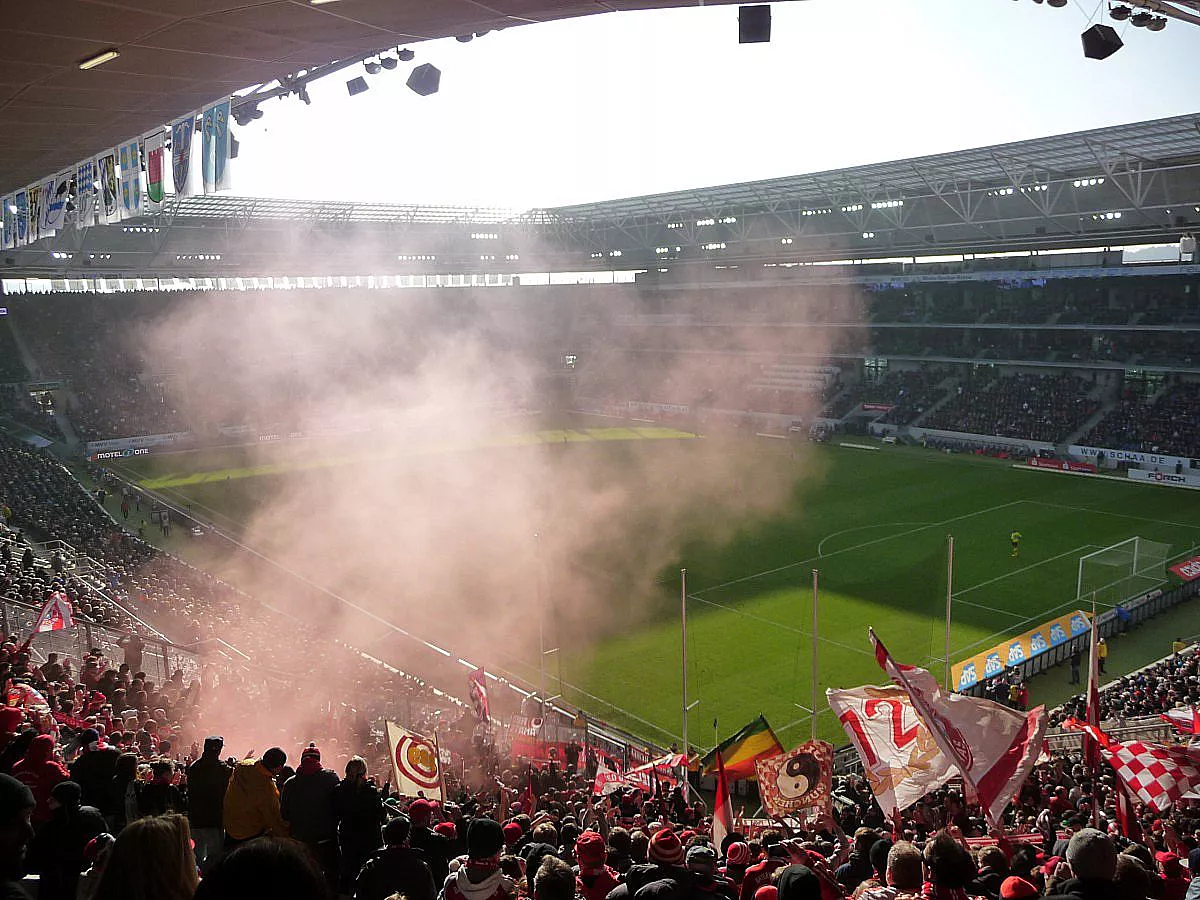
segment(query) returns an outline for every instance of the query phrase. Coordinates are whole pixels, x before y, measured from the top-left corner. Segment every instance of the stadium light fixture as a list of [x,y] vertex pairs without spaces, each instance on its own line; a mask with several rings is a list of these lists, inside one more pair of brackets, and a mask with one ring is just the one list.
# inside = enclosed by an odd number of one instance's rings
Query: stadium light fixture
[[398,61],[395,57],[389,56],[381,56],[379,62],[383,69],[390,71],[395,70],[398,65]]
[[1082,33],[1081,38],[1085,57],[1090,59],[1103,60],[1111,56],[1123,47],[1123,42],[1111,26],[1100,24],[1095,24]]
[[366,74],[375,75],[381,71],[381,65],[380,61],[373,60],[363,61],[364,70],[368,73]]
[[411,62],[415,57],[415,51],[409,48],[398,49],[397,56],[401,62]]
[[118,58],[121,54],[115,49],[109,49],[81,61],[78,65],[79,70],[90,70]]
[[1130,20],[1131,24],[1136,27],[1147,27],[1154,17],[1151,13],[1145,10],[1141,10],[1131,15]]
[[1117,21],[1125,21],[1132,15],[1132,8],[1122,5],[1110,6],[1109,17]]
[[1055,8],[1061,8],[1067,5],[1068,0],[1047,0],[1048,5]]
[[1146,26],[1148,31],[1159,32],[1165,29],[1168,19],[1164,16],[1154,16]]

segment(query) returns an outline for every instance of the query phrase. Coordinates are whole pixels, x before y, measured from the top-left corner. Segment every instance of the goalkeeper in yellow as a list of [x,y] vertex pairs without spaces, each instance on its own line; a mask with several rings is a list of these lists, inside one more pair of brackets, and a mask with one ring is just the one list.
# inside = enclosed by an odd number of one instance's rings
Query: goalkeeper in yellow
[[1011,551],[1010,558],[1015,558],[1019,556],[1019,549],[1022,536],[1020,532],[1014,529],[1010,534]]

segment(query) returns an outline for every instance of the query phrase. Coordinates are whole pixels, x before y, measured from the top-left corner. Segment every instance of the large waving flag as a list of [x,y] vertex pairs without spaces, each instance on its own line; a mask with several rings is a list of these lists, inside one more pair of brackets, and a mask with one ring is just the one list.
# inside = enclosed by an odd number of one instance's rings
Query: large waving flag
[[419,795],[431,800],[443,800],[440,764],[436,743],[389,721],[385,724],[395,780],[395,790],[402,796],[415,797]]
[[1023,714],[994,702],[958,694],[945,694],[935,678],[925,669],[901,664],[894,660],[872,629],[869,633],[879,665],[910,697],[914,710],[938,746],[957,768],[967,786],[977,795],[990,823],[998,827],[1005,807],[1023,786],[1040,753],[1047,724],[1044,706]]
[[718,772],[712,824],[712,842],[719,851],[723,849],[723,843],[727,835],[733,831],[733,816],[731,798],[725,769],[719,754],[717,760]]
[[827,702],[841,722],[863,765],[865,775],[880,807],[891,821],[896,813],[911,806],[927,793],[941,787],[957,775],[957,770],[942,751],[918,716],[907,693],[896,685],[867,686],[844,690],[826,689]]
[[71,601],[68,596],[59,590],[50,594],[43,606],[34,627],[34,634],[39,633],[66,629],[74,626]]
[[469,692],[476,716],[478,720],[485,723],[490,721],[490,708],[484,667],[478,667],[468,676]]
[[756,772],[762,804],[771,816],[783,818],[800,810],[815,808],[826,810],[830,807],[832,790],[833,745],[822,741],[808,741],[781,755],[756,761]]
[[1180,734],[1189,735],[1200,735],[1200,710],[1196,707],[1179,707],[1169,710],[1159,717],[1173,726]]
[[593,795],[606,796],[618,790],[626,784],[625,778],[619,773],[610,768],[605,757],[600,757],[598,761],[597,773],[593,785]]
[[[1094,610],[1091,619],[1089,658],[1089,668],[1087,698],[1085,714],[1086,722],[1094,728],[1099,729],[1100,720],[1099,673],[1098,643],[1099,637],[1099,620]],[[1085,733],[1083,740],[1083,746],[1085,763],[1094,777],[1100,761],[1099,745]],[[1093,807],[1093,819],[1098,813],[1098,807]]]
[[782,754],[784,749],[763,715],[761,715],[734,735],[723,742],[700,761],[703,774],[717,774],[722,765],[728,779],[746,779],[755,777],[755,761]]

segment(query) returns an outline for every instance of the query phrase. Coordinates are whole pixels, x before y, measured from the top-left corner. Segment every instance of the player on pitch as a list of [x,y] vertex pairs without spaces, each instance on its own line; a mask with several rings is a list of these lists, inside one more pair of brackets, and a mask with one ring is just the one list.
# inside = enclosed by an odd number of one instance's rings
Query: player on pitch
[[1022,535],[1019,531],[1013,530],[1010,535],[1011,549],[1010,558],[1015,558],[1019,556],[1019,546]]

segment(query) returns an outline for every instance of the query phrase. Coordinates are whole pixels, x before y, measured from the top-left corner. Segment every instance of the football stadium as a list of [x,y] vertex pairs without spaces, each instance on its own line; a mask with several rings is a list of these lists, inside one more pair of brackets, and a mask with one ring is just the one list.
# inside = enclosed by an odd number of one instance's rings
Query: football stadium
[[[642,15],[686,28],[720,12],[730,48],[792,52],[780,31],[819,2],[665,11],[684,2],[383,4],[372,0],[193,4],[130,21],[105,2],[60,0],[0,20],[14,47],[0,119],[0,639],[7,705],[0,712],[0,830],[0,872],[12,897],[257,897],[592,900],[708,893],[732,900],[1066,896],[1183,897],[1199,861],[1200,689],[1200,112],[1026,136],[1016,121],[978,133],[1017,137],[886,158],[859,146],[852,164],[678,188],[675,175],[595,153],[584,165],[533,160],[550,182],[645,185],[664,189],[521,207],[268,195],[296,140],[345,140],[345,120],[386,133],[350,105],[402,84],[409,102],[435,105],[466,54],[562,19],[622,20],[633,41]],[[1166,35],[1200,59],[1197,3],[1131,0],[1090,11],[1050,0],[1020,16],[1077,15],[1084,61],[1100,67]],[[461,152],[416,114],[389,154]],[[416,192],[446,176],[432,170],[395,176]],[[761,173],[734,152],[710,171]],[[750,83],[768,73],[764,55],[742,57]]]

